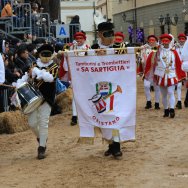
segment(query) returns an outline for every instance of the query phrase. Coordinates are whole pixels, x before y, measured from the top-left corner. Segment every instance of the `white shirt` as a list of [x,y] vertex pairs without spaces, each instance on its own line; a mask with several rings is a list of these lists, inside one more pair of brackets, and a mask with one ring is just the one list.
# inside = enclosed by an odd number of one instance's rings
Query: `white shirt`
[[183,60],[182,66],[182,70],[186,72],[188,72],[188,41],[187,39],[183,47],[182,52],[182,62]]
[[4,83],[5,81],[5,68],[3,59],[1,53],[0,56],[0,83]]
[[182,55],[183,45],[178,44],[176,47],[176,51],[177,51],[181,61],[182,61]]

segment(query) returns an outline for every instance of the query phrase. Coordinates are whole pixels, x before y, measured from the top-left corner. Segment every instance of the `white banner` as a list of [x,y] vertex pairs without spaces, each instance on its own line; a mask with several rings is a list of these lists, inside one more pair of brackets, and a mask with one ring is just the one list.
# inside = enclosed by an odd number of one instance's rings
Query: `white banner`
[[84,128],[88,127],[95,126],[106,129],[115,129],[120,130],[126,127],[130,129],[132,133],[128,138],[134,139],[135,135],[136,113],[136,65],[134,49],[132,54],[117,54],[99,56],[95,55],[90,55],[92,50],[87,52],[87,56],[75,56],[73,51],[68,53],[69,57],[69,65],[71,73],[72,82],[74,97],[78,114],[79,122],[79,126]]

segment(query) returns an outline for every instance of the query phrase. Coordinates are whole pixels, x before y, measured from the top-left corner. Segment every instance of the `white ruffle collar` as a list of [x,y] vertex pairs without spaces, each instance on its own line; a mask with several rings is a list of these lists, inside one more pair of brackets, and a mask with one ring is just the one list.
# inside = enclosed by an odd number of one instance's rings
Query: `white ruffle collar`
[[108,48],[112,45],[107,46],[102,44],[100,39],[98,39],[98,43],[99,47],[103,49]]
[[44,67],[48,67],[49,65],[53,63],[53,60],[51,60],[47,63],[43,63],[39,57],[36,62],[37,64],[40,68]]
[[160,48],[164,51],[171,51],[171,50],[170,46],[169,48],[164,48],[163,46]]

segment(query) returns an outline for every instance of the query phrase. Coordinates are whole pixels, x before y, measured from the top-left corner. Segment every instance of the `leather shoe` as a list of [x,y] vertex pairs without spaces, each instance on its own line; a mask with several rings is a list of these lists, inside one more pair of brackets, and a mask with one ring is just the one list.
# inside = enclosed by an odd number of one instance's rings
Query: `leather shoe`
[[41,160],[39,159],[43,159],[47,156],[45,154],[46,148],[47,147],[40,146],[38,148],[38,159]]
[[112,155],[113,149],[113,144],[109,144],[109,148],[106,152],[105,150],[104,156],[108,156]]

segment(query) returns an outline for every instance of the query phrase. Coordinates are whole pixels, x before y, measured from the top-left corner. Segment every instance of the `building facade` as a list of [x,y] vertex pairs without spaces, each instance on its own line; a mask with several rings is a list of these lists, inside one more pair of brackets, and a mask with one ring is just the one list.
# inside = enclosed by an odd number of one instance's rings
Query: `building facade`
[[86,32],[87,37],[87,41],[90,45],[93,42],[94,38],[94,20],[93,16],[94,12],[94,2],[90,0],[91,1],[80,0],[76,0],[70,1],[66,0],[61,0],[61,21],[65,23],[65,24],[69,24],[74,16],[77,15],[80,17],[80,21],[81,29],[82,30],[85,32]]
[[[152,33],[159,37],[162,33],[166,32],[173,34],[176,38],[179,32],[184,32],[188,34],[188,28],[187,24],[188,20],[188,17],[186,13],[186,9],[188,8],[188,0],[160,0],[141,0],[143,1],[137,0],[121,0],[117,1],[114,1],[112,7],[113,21],[115,26],[115,30],[123,32],[126,36],[126,40],[129,41],[130,39],[130,28],[133,30],[135,38],[134,36],[135,42],[137,37],[135,31],[140,29],[143,31],[145,38]],[[161,21],[158,19],[161,18]]]
[[96,0],[95,3],[96,9],[100,11],[104,17],[106,17],[107,20],[109,20],[113,21],[112,8],[113,1],[105,0]]

